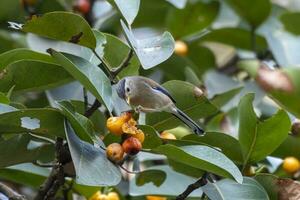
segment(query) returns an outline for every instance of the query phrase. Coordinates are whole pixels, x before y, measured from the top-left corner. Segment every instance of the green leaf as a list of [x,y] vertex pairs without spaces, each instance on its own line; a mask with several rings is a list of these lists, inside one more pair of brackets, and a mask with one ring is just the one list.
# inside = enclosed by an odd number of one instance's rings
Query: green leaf
[[23,10],[22,5],[19,0],[13,0],[9,1],[1,1],[0,4],[0,22],[9,21],[7,20],[12,20],[21,19],[25,13],[24,12],[24,8]]
[[[104,52],[103,59],[109,63],[109,67],[114,68],[120,66],[122,62],[126,59],[130,51],[130,47],[118,38],[112,35],[108,34],[104,34],[106,40],[104,45],[103,54]],[[133,56],[130,61],[130,64],[119,73],[118,76],[120,79],[126,76],[138,75],[139,72],[138,72],[140,64],[138,59],[136,55],[133,55]]]
[[[199,96],[194,93],[198,88],[191,84],[186,82],[173,80],[175,81],[168,81],[162,85],[169,91],[176,101],[176,106],[184,112],[193,119],[197,119],[215,114],[217,112],[217,108],[207,100],[207,98],[203,95]],[[173,128],[181,124],[179,120],[169,113],[150,113],[152,114],[147,114],[146,119],[146,124],[153,126],[156,130],[161,131]]]
[[90,143],[92,143],[93,140],[92,139],[95,135],[94,136],[94,131],[92,127],[92,123],[88,119],[76,112],[75,113],[75,109],[71,103],[67,101],[66,101],[57,102],[57,103],[62,112],[68,120],[72,126],[76,133],[76,134],[80,139]]
[[233,98],[238,94],[240,93],[243,88],[244,87],[236,87],[238,88],[231,89],[225,92],[220,94],[216,94],[211,100],[211,103],[215,105],[216,107],[220,108],[230,101]]
[[[252,103],[254,99],[254,94],[250,93],[242,98],[240,102],[238,107],[239,117],[239,139],[241,146],[243,154],[244,160],[244,166],[249,163],[252,163],[263,159],[274,151],[286,138],[290,129],[290,121],[289,117],[285,111],[280,110],[274,115],[270,118],[262,122],[258,120],[255,113],[253,109]],[[268,145],[266,145],[266,141],[268,141]]]
[[14,89],[15,92],[38,91],[56,87],[71,81],[72,77],[60,66],[56,64],[49,63],[32,60],[22,60],[13,62],[6,67],[1,73],[3,74],[0,80],[0,91],[7,92],[11,87],[15,86]]
[[[195,41],[201,41],[201,42],[205,41],[209,41],[218,42],[229,45],[234,46],[234,47],[248,50],[252,50],[251,37],[251,32],[240,28],[219,28],[221,29],[216,29],[207,34]],[[265,38],[259,35],[256,35],[256,45],[257,50],[261,51],[266,50],[268,46],[266,41]]]
[[60,53],[52,49],[51,50],[51,54],[56,61],[62,65],[66,71],[67,71],[76,79],[82,84],[100,101],[104,103],[109,111],[112,111],[112,107],[113,107],[111,99],[112,93],[112,89],[110,81],[102,70],[98,67],[92,64],[86,60],[80,57],[65,53]]
[[[283,69],[277,69],[277,73],[281,73],[281,76],[286,76],[287,80],[291,82],[292,87],[292,91],[284,91],[279,89],[271,88],[266,91],[271,98],[273,99],[280,105],[285,109],[293,114],[297,117],[300,118],[300,107],[299,103],[300,99],[300,80],[298,76],[297,76],[300,72],[300,68],[285,68]],[[256,60],[251,60],[247,61],[242,61],[238,63],[239,68],[241,68],[247,71],[253,78],[257,78],[258,74],[258,70],[260,69],[260,65],[261,63]],[[259,83],[257,79],[255,80]]]
[[176,8],[181,9],[182,9],[186,6],[187,0],[165,0],[167,1],[174,5]]
[[131,25],[133,22],[138,13],[140,4],[140,0],[132,0],[128,1],[118,0],[108,0],[113,6],[117,8],[117,9],[129,25]]
[[73,13],[67,12],[58,11],[54,12],[47,13],[40,17],[34,17],[30,20],[25,23],[22,27],[22,31],[32,33],[53,39],[71,42],[94,49],[96,48],[96,40],[91,28],[87,22],[79,15]]
[[269,200],[269,199],[268,195],[264,189],[258,182],[253,179],[244,176],[244,180],[243,184],[239,184],[231,180],[226,179],[219,181],[215,183],[209,183],[202,187],[203,192],[207,195],[209,199],[218,200],[241,200],[239,199],[248,200]]
[[138,58],[141,64],[144,69],[148,69],[153,67],[163,62],[169,58],[172,54],[174,50],[174,40],[172,36],[169,32],[164,32],[162,35],[154,37],[144,39],[140,40],[137,40],[130,29],[125,25],[123,21],[121,21],[121,24],[126,37],[128,42],[134,51]]
[[172,8],[169,10],[166,21],[168,29],[176,39],[193,34],[200,31],[208,26],[213,22],[216,17],[218,13],[219,7],[219,3],[215,1],[207,2],[195,1],[193,2],[189,1],[184,9]]
[[0,175],[1,179],[7,180],[12,182],[21,184],[22,185],[30,186],[35,188],[39,188],[39,187],[49,175],[50,174],[50,170],[45,168],[38,167],[32,164],[26,163],[25,164],[21,164],[12,166],[7,168],[0,169]]
[[279,181],[277,177],[271,174],[259,174],[254,177],[254,179],[261,185],[262,185],[268,194],[270,198],[270,199],[275,200],[279,199],[278,198],[278,189],[277,181]]
[[41,53],[33,51],[28,49],[22,48],[17,48],[19,49],[14,49],[1,54],[0,57],[0,70],[4,69],[5,68],[9,65],[15,62],[22,60],[31,60],[38,61],[55,64],[55,63],[52,57],[46,54]]
[[30,132],[31,134],[52,139],[54,139],[56,136],[64,138],[65,136],[63,124],[63,117],[58,110],[50,108],[28,109],[24,109],[18,110],[4,104],[0,104],[0,133],[19,133]]
[[107,159],[105,151],[79,139],[74,132],[70,125],[66,122],[65,126],[66,130],[68,143],[72,158],[75,167],[76,175],[76,183],[80,184],[92,186],[110,186],[117,185],[121,180],[121,174],[119,169]]
[[242,1],[238,0],[226,0],[226,1],[235,11],[235,12],[248,22],[250,25],[256,28],[257,27],[264,22],[269,15],[271,11],[271,4],[269,0],[254,0],[250,1],[246,0]]
[[300,19],[300,12],[288,12],[281,15],[280,19],[284,26],[286,30],[296,35],[300,35],[300,29],[298,25],[299,25],[298,23]]
[[157,131],[150,126],[144,125],[140,125],[137,127],[143,131],[145,135],[145,139],[142,146],[143,146],[144,149],[151,149],[161,145],[162,143],[161,138],[160,140],[159,134],[156,132]]
[[193,145],[177,147],[173,145],[167,144],[166,145],[162,145],[152,150],[153,152],[157,153],[162,154],[168,157],[168,159],[183,163],[187,165],[219,175],[224,177],[233,178],[240,183],[244,180],[239,170],[230,159],[229,159],[223,154],[212,148],[206,146],[198,145]]
[[53,158],[54,160],[54,146],[49,144],[44,144],[40,142],[35,142],[31,140],[32,138],[33,137],[27,134],[21,134],[12,137],[6,140],[0,141],[0,151],[2,152],[0,155],[0,168],[22,163],[35,161],[36,160],[42,159],[46,157],[52,157],[52,159],[48,159],[48,161],[52,161]]
[[293,156],[299,159],[300,159],[300,137],[296,137],[292,135],[289,135],[281,144],[271,155],[277,157],[284,159],[285,158],[289,156]]
[[164,171],[151,169],[152,170],[146,170],[141,172],[136,175],[136,185],[138,186],[142,186],[146,184],[151,182],[156,186],[158,187],[165,181],[166,177],[166,173]]
[[3,104],[9,104],[10,102],[9,98],[4,94],[5,93],[0,92],[0,103]]
[[184,174],[188,176],[197,178],[201,177],[204,173],[204,171],[194,167],[191,167],[190,165],[182,163],[183,162],[179,162],[169,159],[168,158],[168,163],[171,168],[175,171],[179,173]]
[[[132,196],[156,195],[169,196],[176,196],[185,190],[188,185],[193,183],[198,179],[187,176],[178,173],[172,170],[169,166],[165,165],[160,165],[162,166],[156,166],[148,168],[147,170],[157,170],[164,171],[166,175],[166,180],[158,187],[153,184],[154,183],[149,183],[142,186],[137,186],[136,183],[136,177],[131,180],[130,179],[129,190],[129,194]],[[202,194],[202,193],[201,189],[198,189],[188,196],[191,197],[195,197],[199,198]]]
[[224,154],[229,158],[234,161],[241,164],[243,161],[242,153],[240,145],[238,140],[231,136],[225,133],[215,132],[206,132],[205,136],[200,137],[194,134],[191,134],[186,136],[181,139],[185,141],[190,141],[196,143],[209,145],[221,149]]

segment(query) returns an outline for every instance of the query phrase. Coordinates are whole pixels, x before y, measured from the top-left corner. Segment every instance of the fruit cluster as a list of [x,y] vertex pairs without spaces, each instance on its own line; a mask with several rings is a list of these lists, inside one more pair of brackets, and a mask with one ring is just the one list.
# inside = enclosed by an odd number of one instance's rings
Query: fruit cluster
[[110,192],[107,194],[102,194],[101,191],[97,191],[94,195],[93,193],[93,196],[88,199],[91,200],[118,200],[120,199],[118,194],[115,192]]
[[142,143],[144,142],[145,136],[142,130],[141,130],[136,127],[137,123],[133,118],[131,113],[127,112],[125,113],[124,113],[120,116],[114,117],[110,117],[107,121],[106,125],[108,129],[111,133],[115,135],[122,136],[122,140],[123,138],[122,144],[117,143],[113,143],[108,146],[106,150],[107,157],[113,162],[118,163],[122,161],[125,152],[126,153],[130,155],[134,155],[138,153],[142,148]]

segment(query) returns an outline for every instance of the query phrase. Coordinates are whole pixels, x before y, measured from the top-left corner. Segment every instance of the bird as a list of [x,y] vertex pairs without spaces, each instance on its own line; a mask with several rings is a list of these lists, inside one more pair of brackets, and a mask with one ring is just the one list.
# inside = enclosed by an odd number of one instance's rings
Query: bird
[[141,76],[128,76],[123,78],[117,83],[116,87],[116,91],[118,95],[121,99],[125,100],[129,106],[133,107],[136,112],[152,113],[153,112],[167,112],[173,114],[177,118],[187,125],[188,127],[192,129],[195,134],[199,135],[203,135],[205,131],[195,122],[191,118],[178,108],[176,106],[176,101],[166,89],[153,80],[149,78]]

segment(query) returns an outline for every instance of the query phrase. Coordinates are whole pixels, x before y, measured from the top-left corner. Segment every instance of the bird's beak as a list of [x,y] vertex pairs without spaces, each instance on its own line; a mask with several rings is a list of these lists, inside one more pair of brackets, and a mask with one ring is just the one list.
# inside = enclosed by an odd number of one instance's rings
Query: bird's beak
[[127,95],[126,97],[126,101],[129,106],[130,104],[130,99]]

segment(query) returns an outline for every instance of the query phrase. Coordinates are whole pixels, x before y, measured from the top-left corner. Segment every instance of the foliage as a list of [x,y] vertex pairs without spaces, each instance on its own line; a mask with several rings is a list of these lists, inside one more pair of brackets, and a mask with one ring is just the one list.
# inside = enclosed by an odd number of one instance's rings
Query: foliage
[[[31,194],[24,193],[27,199],[50,199],[57,196],[72,200],[73,193],[88,199],[99,190],[106,195],[114,189],[122,199],[144,199],[150,195],[157,195],[173,199],[183,199],[187,198],[220,200],[235,199],[297,199],[297,195],[288,191],[299,190],[300,169],[295,173],[288,173],[282,165],[282,159],[292,156],[300,160],[300,122],[300,98],[299,57],[296,52],[300,49],[299,33],[300,5],[296,0],[293,4],[283,0],[274,1],[268,0],[129,0],[0,0],[0,181]],[[205,130],[205,136],[197,136],[174,116],[165,112],[130,114],[133,125],[128,127],[141,134],[142,139],[128,133],[121,136],[109,132],[105,125],[110,116],[119,116],[130,108],[116,93],[116,84],[121,78],[135,75],[146,76],[160,83],[174,98],[177,106]],[[136,156],[126,155],[121,162],[114,163],[106,155],[106,146],[114,142],[121,143],[130,136],[135,137],[142,143],[142,149]],[[173,139],[160,137],[163,130],[174,135]],[[8,195],[7,191],[0,187],[0,195]],[[78,8],[83,1],[90,7]],[[183,42],[184,48],[179,50],[178,41]]]

